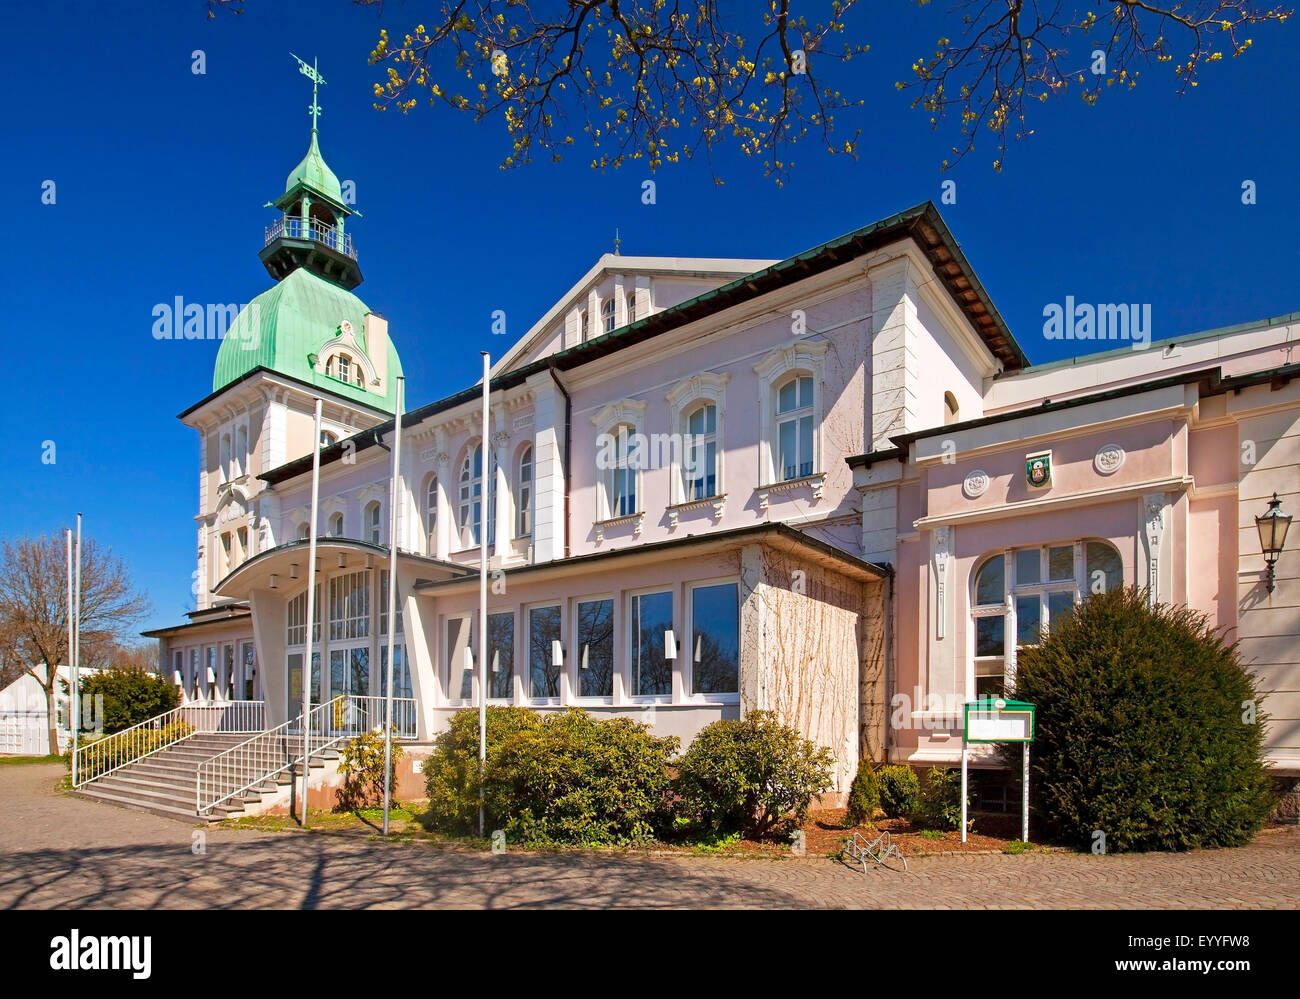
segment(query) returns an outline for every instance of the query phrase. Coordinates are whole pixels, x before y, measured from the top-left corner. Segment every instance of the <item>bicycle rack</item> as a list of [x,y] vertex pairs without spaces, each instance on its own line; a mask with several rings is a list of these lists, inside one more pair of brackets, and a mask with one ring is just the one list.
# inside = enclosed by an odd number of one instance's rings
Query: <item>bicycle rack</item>
[[867,872],[867,859],[873,860],[881,867],[886,866],[886,860],[891,856],[897,857],[903,865],[903,870],[907,871],[907,863],[897,845],[892,844],[889,831],[884,831],[874,840],[869,843],[858,833],[854,832],[852,840],[846,841],[841,855],[854,863],[861,863],[863,874]]

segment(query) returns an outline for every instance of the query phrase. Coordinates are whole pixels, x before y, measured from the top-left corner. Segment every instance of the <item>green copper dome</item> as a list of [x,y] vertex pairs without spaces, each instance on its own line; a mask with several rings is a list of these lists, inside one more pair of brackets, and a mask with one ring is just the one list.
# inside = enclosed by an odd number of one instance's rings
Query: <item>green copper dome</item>
[[390,413],[396,410],[396,378],[402,374],[401,364],[390,337],[386,350],[386,376],[381,387],[355,385],[315,370],[314,359],[324,344],[340,336],[340,325],[346,320],[351,325],[357,346],[369,356],[370,349],[364,334],[364,317],[370,310],[355,294],[301,267],[252,300],[239,314],[221,343],[214,368],[213,391],[217,391],[261,366],[332,393]]
[[337,177],[324,161],[319,148],[315,129],[313,128],[309,150],[303,159],[287,178],[285,190],[287,194],[300,184],[331,199],[337,204],[343,204],[343,198],[340,183]]

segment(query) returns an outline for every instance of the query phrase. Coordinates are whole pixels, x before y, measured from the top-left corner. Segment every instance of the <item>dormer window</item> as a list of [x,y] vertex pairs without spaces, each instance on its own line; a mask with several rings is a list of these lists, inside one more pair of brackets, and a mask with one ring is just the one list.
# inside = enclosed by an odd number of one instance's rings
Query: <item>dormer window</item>
[[338,363],[338,378],[346,382],[350,380],[352,363],[350,357],[346,355],[340,354],[337,359]]

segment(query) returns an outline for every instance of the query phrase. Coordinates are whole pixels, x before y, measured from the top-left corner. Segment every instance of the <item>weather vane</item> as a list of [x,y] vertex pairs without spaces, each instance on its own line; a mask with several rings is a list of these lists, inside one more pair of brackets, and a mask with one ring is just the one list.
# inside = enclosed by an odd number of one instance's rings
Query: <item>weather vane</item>
[[317,132],[317,119],[321,110],[317,101],[317,87],[327,82],[318,72],[315,59],[312,65],[308,65],[304,60],[294,54],[290,53],[298,63],[302,74],[313,81],[313,104],[308,108],[312,116],[313,132]]

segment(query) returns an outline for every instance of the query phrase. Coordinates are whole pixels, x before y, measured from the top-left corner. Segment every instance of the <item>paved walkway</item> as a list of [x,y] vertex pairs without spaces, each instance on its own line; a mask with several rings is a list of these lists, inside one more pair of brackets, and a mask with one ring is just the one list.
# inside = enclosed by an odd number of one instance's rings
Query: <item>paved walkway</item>
[[183,823],[66,796],[55,788],[62,771],[57,765],[0,767],[0,907],[143,908],[751,907],[996,908],[1300,908],[1300,827],[1266,832],[1247,848],[1178,855],[965,855],[914,859],[907,873],[855,870],[825,859],[747,860],[684,857],[659,858],[619,854],[491,854],[413,843],[386,845],[342,835],[207,830],[205,854],[191,852],[194,830]]

